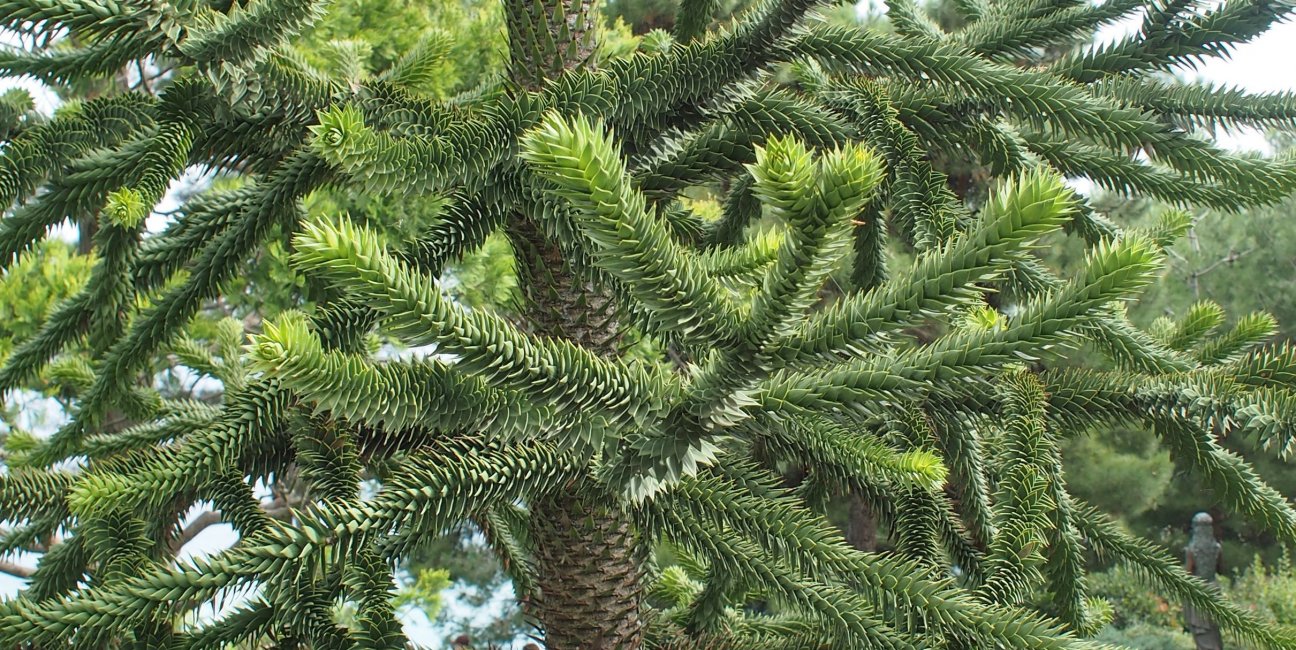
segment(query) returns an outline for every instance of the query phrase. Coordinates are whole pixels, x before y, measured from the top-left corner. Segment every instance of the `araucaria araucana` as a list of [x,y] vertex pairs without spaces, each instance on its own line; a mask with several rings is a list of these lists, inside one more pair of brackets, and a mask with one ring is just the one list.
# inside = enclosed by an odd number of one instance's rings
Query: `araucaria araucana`
[[[289,44],[328,7],[320,0],[0,0],[0,25],[36,48],[0,51],[0,70],[62,85],[152,68],[151,86],[67,105],[47,119],[7,94],[0,123],[0,265],[13,264],[66,218],[93,223],[95,267],[87,284],[3,362],[0,390],[51,372],[75,402],[75,417],[47,439],[11,437],[0,482],[1,551],[42,555],[23,595],[0,603],[0,648],[405,648],[392,604],[393,571],[418,545],[468,521],[492,544],[548,648],[1085,648],[1111,612],[1085,592],[1086,555],[1107,555],[1258,647],[1296,648],[1296,639],[1224,600],[1159,550],[1067,493],[1057,442],[1113,421],[1153,430],[1177,462],[1282,541],[1296,543],[1296,511],[1219,440],[1248,435],[1283,453],[1296,444],[1296,348],[1265,349],[1273,319],[1253,314],[1226,330],[1221,312],[1202,305],[1169,332],[1135,328],[1120,306],[1158,276],[1166,246],[1190,227],[1186,214],[1169,209],[1157,229],[1122,232],[1061,181],[1065,175],[1176,206],[1236,209],[1279,201],[1296,187],[1293,161],[1227,154],[1199,134],[1216,126],[1296,127],[1296,97],[1176,83],[1166,71],[1220,55],[1292,15],[1289,1],[960,0],[942,25],[914,1],[887,2],[891,32],[820,21],[820,0],[766,0],[725,25],[713,25],[714,0],[683,0],[674,33],[649,33],[630,57],[599,59],[599,9],[592,0],[504,0],[508,71],[476,91],[437,101],[417,91],[437,57],[421,49],[372,74],[332,75],[291,54]],[[303,283],[296,310],[197,336],[186,329],[270,245],[287,251]],[[525,299],[516,318],[465,308],[443,293],[442,270],[498,232],[509,239]],[[317,190],[444,206],[412,239],[398,239],[342,213],[307,214],[301,202]],[[151,371],[164,353],[223,383],[219,404],[171,399],[156,389]],[[846,493],[864,501],[883,527],[884,550],[859,551],[823,516],[827,503]],[[177,560],[185,514],[209,502],[239,542],[211,556]],[[183,171],[197,167],[238,180],[185,199],[163,232],[146,233],[146,219]],[[1057,230],[1084,241],[1089,257],[1074,274],[1047,269],[1029,250]],[[1111,370],[1054,370],[1052,360],[1083,344],[1107,354]],[[399,360],[373,354],[374,333],[438,354]],[[1140,29],[1105,46],[1086,46],[1096,29],[1142,14]],[[261,502],[254,487],[291,480],[300,488],[293,504]],[[214,621],[193,614],[213,600],[235,603]],[[888,264],[888,245],[913,254]]]

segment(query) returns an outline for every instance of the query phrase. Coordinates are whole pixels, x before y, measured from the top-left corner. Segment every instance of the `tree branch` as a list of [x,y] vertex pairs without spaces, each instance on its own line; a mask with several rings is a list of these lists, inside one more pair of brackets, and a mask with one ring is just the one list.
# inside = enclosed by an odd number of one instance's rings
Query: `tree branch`
[[1241,252],[1232,251],[1226,256],[1217,260],[1203,269],[1193,273],[1193,277],[1200,277],[1205,275],[1222,265],[1234,263],[1243,257],[1253,252],[1256,249],[1252,248]]
[[34,573],[34,569],[29,567],[6,561],[0,560],[0,572],[2,572],[16,577],[25,579],[30,577]]
[[[32,543],[21,545],[20,550],[32,553],[43,553],[48,552],[50,546],[59,541],[52,535],[47,537],[42,541],[36,541]],[[7,537],[14,533],[14,529],[6,528],[0,528],[0,537]]]
[[172,555],[177,554],[187,544],[209,527],[223,521],[219,512],[213,511],[204,511],[184,528],[179,535],[170,542],[169,547]]

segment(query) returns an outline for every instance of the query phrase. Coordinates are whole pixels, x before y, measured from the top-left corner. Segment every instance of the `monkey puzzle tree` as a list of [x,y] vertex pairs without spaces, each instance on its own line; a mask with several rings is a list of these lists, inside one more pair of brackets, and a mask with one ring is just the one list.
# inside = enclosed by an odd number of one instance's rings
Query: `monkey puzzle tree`
[[[93,360],[57,366],[78,397],[76,417],[51,437],[11,451],[0,487],[5,549],[44,553],[25,593],[0,605],[0,640],[13,647],[404,647],[391,602],[392,565],[446,529],[472,521],[500,556],[549,647],[1083,647],[1106,613],[1084,588],[1086,550],[1108,554],[1259,646],[1293,647],[1296,639],[1223,600],[1166,556],[1067,494],[1056,443],[1101,422],[1152,427],[1177,460],[1282,539],[1296,540],[1296,512],[1216,439],[1253,434],[1284,451],[1290,444],[1296,351],[1261,349],[1273,325],[1260,318],[1215,335],[1209,319],[1188,317],[1161,339],[1130,326],[1119,306],[1156,278],[1163,249],[1188,223],[1174,211],[1146,232],[1120,232],[1065,187],[1058,172],[1169,201],[1232,208],[1276,202],[1296,187],[1292,162],[1229,156],[1188,130],[1200,122],[1294,124],[1296,100],[1160,82],[1158,71],[1228,51],[1291,13],[1287,3],[962,2],[956,31],[939,28],[914,3],[889,3],[894,34],[816,23],[814,0],[770,0],[723,28],[710,27],[714,2],[684,2],[673,33],[646,36],[644,52],[595,66],[594,2],[506,2],[507,78],[441,102],[419,94],[434,58],[417,48],[377,75],[329,76],[282,48],[324,5],[303,0],[201,3],[6,0],[0,21],[50,48],[0,54],[2,69],[55,82],[113,73],[132,60],[166,61],[161,93],[103,96],[9,131],[0,170],[0,193],[13,207],[0,224],[0,257],[10,264],[68,216],[98,215],[92,277],[6,360],[0,386],[18,386],[75,343]],[[286,238],[312,297],[308,311],[286,311],[238,347],[243,332],[223,330],[208,347],[180,336],[188,323],[274,237]],[[511,241],[526,303],[516,320],[463,308],[441,295],[440,270],[499,230]],[[300,200],[321,188],[445,206],[402,241],[340,215],[305,216]],[[145,370],[158,350],[180,344],[190,365],[225,384],[220,406],[159,398]],[[141,223],[177,174],[193,165],[244,175],[247,184],[194,197],[162,234],[143,237]],[[846,491],[862,495],[884,523],[893,551],[853,550],[821,514],[828,499]],[[195,501],[211,501],[240,537],[233,547],[205,558],[175,559],[176,525]],[[1063,280],[1028,253],[1033,241],[1061,228],[1088,242],[1084,269]],[[1111,372],[1046,371],[1035,361],[1083,341],[1109,354]],[[1144,11],[1142,30],[1107,47],[1056,54],[1099,26]],[[961,200],[932,161],[1003,177],[984,199]],[[253,487],[290,475],[307,487],[302,503],[285,514],[260,502]],[[365,343],[373,330],[438,354],[414,360],[377,359]],[[706,218],[685,198],[709,191],[722,200],[719,218]],[[888,239],[915,249],[913,264],[887,269]],[[206,602],[242,596],[214,622],[195,615]],[[937,335],[915,338],[913,326],[935,322]]]

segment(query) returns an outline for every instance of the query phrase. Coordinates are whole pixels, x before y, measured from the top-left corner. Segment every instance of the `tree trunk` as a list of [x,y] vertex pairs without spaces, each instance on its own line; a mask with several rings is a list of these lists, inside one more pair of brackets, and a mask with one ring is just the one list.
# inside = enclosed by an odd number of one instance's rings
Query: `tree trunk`
[[594,25],[598,15],[597,3],[592,0],[505,0],[510,54],[509,80],[528,91],[541,88],[546,80],[555,78],[565,71],[582,68],[590,63],[597,44],[597,31]]
[[[535,613],[545,630],[546,647],[550,650],[621,648],[633,650],[642,646],[642,628],[640,619],[642,566],[639,538],[613,495],[589,496],[593,478],[581,485],[582,495],[575,494],[576,487],[545,496],[530,504],[539,593],[533,595]],[[565,338],[607,357],[618,353],[620,336],[611,295],[569,270],[556,246],[545,240],[533,224],[521,217],[509,226],[528,303],[527,325],[538,334]]]
[[[597,494],[592,480],[536,499],[530,506],[539,594],[533,594],[533,610],[544,630],[548,650],[603,649],[636,649],[642,646],[642,549],[639,537],[613,495]],[[606,357],[619,352],[620,334],[611,294],[572,270],[555,243],[545,238],[543,230],[524,215],[515,215],[507,228],[517,259],[522,288],[527,299],[526,326],[536,334],[564,338]],[[521,91],[535,91],[562,72],[589,66],[595,48],[597,5],[591,0],[506,0],[511,80]]]
[[873,552],[877,550],[877,544],[878,524],[876,515],[861,495],[852,492],[849,496],[849,508],[846,535],[847,542],[856,549],[867,552]]
[[640,616],[642,575],[638,537],[625,516],[616,505],[597,504],[588,499],[560,493],[532,506],[532,528],[540,590],[535,610],[545,629],[546,647],[550,650],[561,650],[618,648],[635,649],[642,646],[642,628]]

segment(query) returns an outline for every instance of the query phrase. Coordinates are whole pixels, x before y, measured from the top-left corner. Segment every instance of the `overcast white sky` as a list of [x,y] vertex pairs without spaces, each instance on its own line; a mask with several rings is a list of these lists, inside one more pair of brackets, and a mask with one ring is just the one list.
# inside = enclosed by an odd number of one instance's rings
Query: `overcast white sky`
[[[1296,22],[1277,27],[1251,43],[1238,48],[1228,60],[1212,60],[1196,70],[1181,71],[1186,78],[1234,86],[1253,92],[1296,91]],[[187,553],[208,553],[227,546],[233,541],[233,533],[227,526],[221,525],[209,529],[186,548]],[[406,630],[413,641],[435,647],[440,644],[441,636],[422,616],[416,615],[407,622]],[[54,97],[31,80],[0,79],[0,89],[17,84],[32,89],[42,111],[51,112],[54,107]],[[1221,142],[1233,148],[1266,150],[1263,137],[1254,131],[1227,135]],[[0,597],[13,596],[21,587],[22,581],[0,573]],[[1132,29],[1137,29],[1139,18],[1120,24],[1103,32],[1103,40],[1113,40]],[[12,41],[1,35],[0,41]]]

